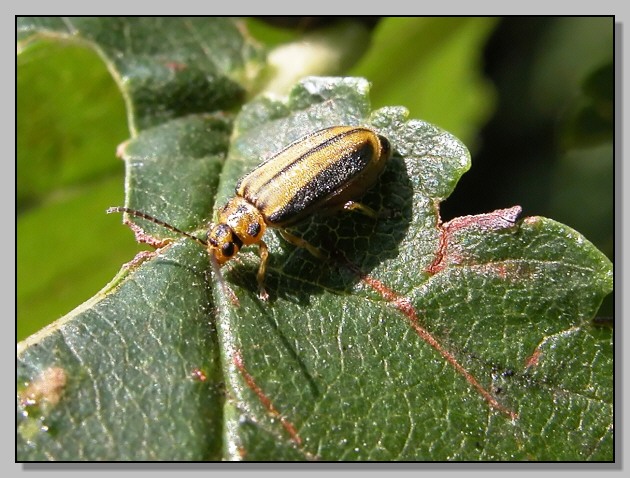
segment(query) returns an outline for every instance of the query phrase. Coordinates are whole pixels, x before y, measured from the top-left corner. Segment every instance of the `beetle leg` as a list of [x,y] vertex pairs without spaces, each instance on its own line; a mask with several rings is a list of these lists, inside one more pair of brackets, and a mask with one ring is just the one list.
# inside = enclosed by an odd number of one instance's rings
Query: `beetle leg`
[[374,210],[364,204],[353,201],[348,201],[343,205],[343,209],[347,211],[356,211],[368,216],[374,218],[378,217],[378,213]]
[[259,268],[257,275],[257,280],[259,288],[259,298],[264,301],[267,301],[269,297],[265,289],[264,284],[264,280],[266,269],[267,262],[269,253],[268,252],[268,248],[264,241],[261,240],[258,244],[259,248],[260,263]]
[[307,250],[314,256],[320,259],[326,260],[329,258],[314,246],[302,238],[294,235],[285,230],[279,230],[279,232],[284,239],[294,245],[298,247],[303,248]]

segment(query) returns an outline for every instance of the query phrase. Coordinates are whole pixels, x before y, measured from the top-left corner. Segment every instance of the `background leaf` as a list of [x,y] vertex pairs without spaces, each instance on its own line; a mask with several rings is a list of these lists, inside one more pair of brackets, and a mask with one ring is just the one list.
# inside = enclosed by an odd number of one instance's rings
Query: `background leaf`
[[[271,256],[268,285],[273,301],[263,304],[256,298],[256,255],[247,251],[224,272],[242,305],[235,307],[211,278],[205,251],[183,239],[138,268],[122,272],[107,289],[72,314],[20,345],[18,357],[18,459],[374,459],[473,460],[520,459],[611,459],[612,447],[612,331],[590,322],[603,296],[611,290],[611,263],[578,233],[547,219],[529,218],[516,224],[501,219],[501,213],[464,218],[439,226],[437,203],[447,197],[469,165],[468,151],[451,135],[428,123],[407,119],[405,109],[389,107],[370,112],[366,82],[354,79],[307,79],[285,100],[262,98],[248,104],[238,116],[232,134],[230,116],[194,115],[149,127],[119,150],[128,166],[127,203],[140,206],[186,229],[204,224],[216,196],[220,203],[232,194],[235,179],[282,146],[305,133],[332,123],[370,124],[389,138],[397,151],[377,187],[364,198],[367,204],[390,213],[376,221],[356,214],[312,219],[296,231],[324,250],[342,252],[349,260],[411,301],[421,322],[504,406],[520,415],[516,421],[490,406],[435,350],[418,338],[405,315],[348,268],[334,261],[325,265],[269,233]],[[281,415],[270,413],[260,393],[269,398]],[[157,236],[169,233],[137,221]],[[286,427],[287,420],[296,427],[293,435]]]

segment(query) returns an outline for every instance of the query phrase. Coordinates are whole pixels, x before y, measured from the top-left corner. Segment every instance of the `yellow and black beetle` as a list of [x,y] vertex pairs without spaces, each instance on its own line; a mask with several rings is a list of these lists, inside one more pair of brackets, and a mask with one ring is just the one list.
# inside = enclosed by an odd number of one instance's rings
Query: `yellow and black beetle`
[[306,241],[289,233],[286,228],[297,224],[314,213],[344,209],[361,211],[370,215],[375,215],[372,210],[354,201],[374,185],[392,153],[389,141],[369,128],[356,126],[332,126],[307,135],[294,142],[262,163],[237,183],[234,196],[218,211],[217,222],[210,224],[206,242],[144,213],[123,207],[110,208],[107,212],[122,212],[151,221],[192,239],[203,245],[216,263],[220,266],[235,256],[243,245],[259,244],[260,263],[257,277],[261,299],[267,299],[267,294],[264,288],[264,278],[268,256],[268,248],[262,239],[267,227],[277,229],[286,240],[300,247],[304,247],[317,257],[321,257],[320,252]]

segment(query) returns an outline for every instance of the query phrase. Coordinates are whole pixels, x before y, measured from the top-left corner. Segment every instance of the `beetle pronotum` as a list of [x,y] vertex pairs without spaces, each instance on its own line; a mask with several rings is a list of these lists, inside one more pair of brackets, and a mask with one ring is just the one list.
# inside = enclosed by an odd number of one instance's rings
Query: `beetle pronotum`
[[198,238],[144,213],[124,207],[109,208],[107,213],[122,212],[151,221],[194,240],[205,247],[213,260],[220,266],[235,256],[243,245],[258,244],[260,261],[257,277],[261,298],[265,300],[268,296],[264,288],[264,279],[269,250],[262,238],[267,228],[276,228],[286,240],[297,246],[305,248],[317,257],[321,257],[320,251],[304,240],[288,232],[286,228],[297,224],[314,213],[324,211],[329,212],[342,209],[359,211],[374,216],[374,211],[354,201],[375,184],[392,152],[389,141],[369,128],[354,126],[333,126],[304,136],[269,158],[237,182],[234,196],[218,211],[217,222],[210,224],[206,241]]

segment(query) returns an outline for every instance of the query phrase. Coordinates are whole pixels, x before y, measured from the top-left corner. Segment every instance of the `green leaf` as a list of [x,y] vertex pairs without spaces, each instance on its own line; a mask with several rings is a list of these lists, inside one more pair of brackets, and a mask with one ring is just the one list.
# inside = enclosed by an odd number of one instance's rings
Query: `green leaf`
[[[216,343],[216,334],[212,334],[207,313],[212,310],[204,271],[208,257],[195,248],[176,246],[158,260],[149,262],[121,284],[113,294],[102,294],[22,344],[23,349],[18,352],[18,390],[22,399],[18,423],[18,460],[193,460],[221,458],[222,403],[224,399]],[[29,399],[33,385],[53,367],[62,370],[67,378],[59,405],[51,406],[46,394]]]
[[[19,455],[22,459],[282,459],[367,460],[610,459],[612,407],[611,334],[588,323],[604,295],[612,289],[610,263],[577,233],[546,219],[530,218],[513,225],[507,212],[466,218],[438,227],[436,202],[448,196],[469,164],[468,152],[453,136],[427,123],[406,119],[403,108],[386,108],[370,114],[365,81],[312,78],[295,88],[286,102],[263,98],[246,106],[236,123],[230,156],[223,169],[217,195],[220,201],[230,195],[236,178],[272,152],[308,131],[332,124],[368,124],[389,137],[397,152],[376,188],[365,197],[366,204],[392,212],[378,220],[353,215],[309,220],[298,232],[322,249],[342,251],[354,265],[410,300],[422,325],[507,409],[519,414],[515,420],[492,406],[438,352],[418,337],[405,314],[346,266],[335,262],[324,264],[270,234],[267,240],[271,253],[267,284],[272,301],[263,304],[257,297],[255,274],[258,256],[246,250],[239,263],[226,267],[225,276],[241,302],[236,307],[212,278],[205,252],[192,241],[182,240],[127,275],[89,305],[21,346],[18,372],[22,401],[46,368],[61,367],[68,379],[60,402],[47,411],[34,399],[36,412],[20,416]],[[153,158],[173,170],[168,150],[201,147],[185,157],[209,157],[205,170],[211,171],[217,142],[192,131],[207,122],[215,130],[217,118],[192,118],[193,130],[178,123],[146,131],[125,148],[129,166],[156,151],[163,137],[165,153]],[[189,195],[213,196],[201,182],[163,208],[174,213],[168,218],[181,225],[182,204],[197,204]],[[164,182],[156,179],[140,188],[149,199],[163,189]],[[551,450],[532,437],[541,435],[564,446]],[[181,160],[182,178],[199,163]],[[591,424],[576,434],[576,416]],[[161,128],[181,137],[176,146]],[[47,429],[34,433],[33,419]],[[283,419],[269,411],[267,398]],[[192,211],[188,220],[195,222],[199,213]],[[571,356],[557,355],[571,346]],[[193,136],[203,145],[191,146]]]

